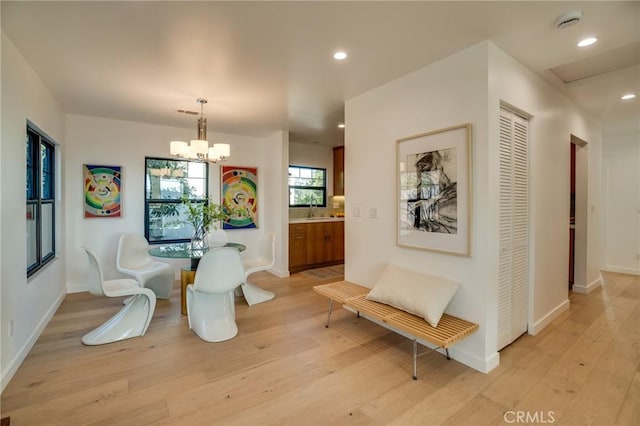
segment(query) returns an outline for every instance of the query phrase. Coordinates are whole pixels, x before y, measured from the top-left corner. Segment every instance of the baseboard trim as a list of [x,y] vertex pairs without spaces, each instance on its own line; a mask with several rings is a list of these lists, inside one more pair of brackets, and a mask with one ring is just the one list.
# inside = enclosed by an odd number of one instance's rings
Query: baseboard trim
[[599,278],[588,284],[585,286],[574,284],[572,287],[572,291],[577,293],[584,294],[588,294],[597,288],[601,285],[601,278]]
[[541,331],[550,323],[559,316],[565,311],[569,309],[570,303],[568,299],[567,299],[553,309],[542,318],[534,323],[528,325],[528,333],[531,335],[536,335]]
[[0,392],[4,391],[5,388],[12,378],[45,328],[63,301],[67,293],[61,293],[46,314],[38,324],[25,343],[7,365],[1,375],[0,382]]
[[602,271],[634,275],[639,276],[640,276],[640,269],[636,269],[624,267],[612,266],[608,266],[602,269],[604,270]]
[[86,283],[72,283],[68,282],[66,286],[67,294],[83,292],[89,291],[88,290]]
[[270,269],[267,271],[279,278],[285,278],[290,276],[289,271],[287,270],[283,270],[272,268],[274,269]]

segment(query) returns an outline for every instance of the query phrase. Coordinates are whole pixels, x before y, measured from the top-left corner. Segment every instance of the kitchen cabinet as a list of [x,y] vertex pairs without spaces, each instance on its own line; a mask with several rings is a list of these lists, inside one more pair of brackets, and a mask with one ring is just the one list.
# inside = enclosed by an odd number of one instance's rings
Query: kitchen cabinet
[[333,195],[344,195],[344,146],[333,148]]
[[308,269],[336,264],[343,263],[344,259],[344,221],[330,221],[324,222],[320,221],[311,223],[298,223],[289,225],[289,270],[292,272],[297,272]]
[[306,224],[289,224],[289,264],[290,270],[293,268],[297,268],[303,265],[307,264],[307,243]]

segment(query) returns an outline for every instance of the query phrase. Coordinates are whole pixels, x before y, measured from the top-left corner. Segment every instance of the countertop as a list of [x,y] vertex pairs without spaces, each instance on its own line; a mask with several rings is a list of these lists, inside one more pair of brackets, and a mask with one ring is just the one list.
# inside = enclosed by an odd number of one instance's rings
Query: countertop
[[293,218],[289,219],[289,224],[309,223],[328,222],[342,222],[344,221],[344,217],[314,217],[312,218]]

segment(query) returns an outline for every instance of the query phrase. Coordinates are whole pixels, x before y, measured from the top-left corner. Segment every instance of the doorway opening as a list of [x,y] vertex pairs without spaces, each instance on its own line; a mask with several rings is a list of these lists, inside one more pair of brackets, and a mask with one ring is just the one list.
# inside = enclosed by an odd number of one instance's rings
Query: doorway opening
[[569,231],[568,291],[580,291],[586,287],[586,259],[588,207],[587,202],[588,198],[587,153],[587,142],[571,134],[570,139],[570,200]]

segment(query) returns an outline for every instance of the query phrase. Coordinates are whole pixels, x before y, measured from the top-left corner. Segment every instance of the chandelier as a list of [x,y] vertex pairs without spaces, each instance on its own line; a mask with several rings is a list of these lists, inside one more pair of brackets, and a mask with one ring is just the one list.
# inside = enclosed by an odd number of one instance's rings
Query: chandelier
[[207,101],[206,99],[200,98],[196,100],[201,106],[200,116],[198,120],[198,135],[197,139],[191,140],[189,144],[183,141],[170,141],[170,154],[177,157],[192,160],[215,163],[223,161],[230,156],[230,144],[217,143],[210,147],[206,138],[207,124],[207,120],[204,116],[203,112],[203,108]]

